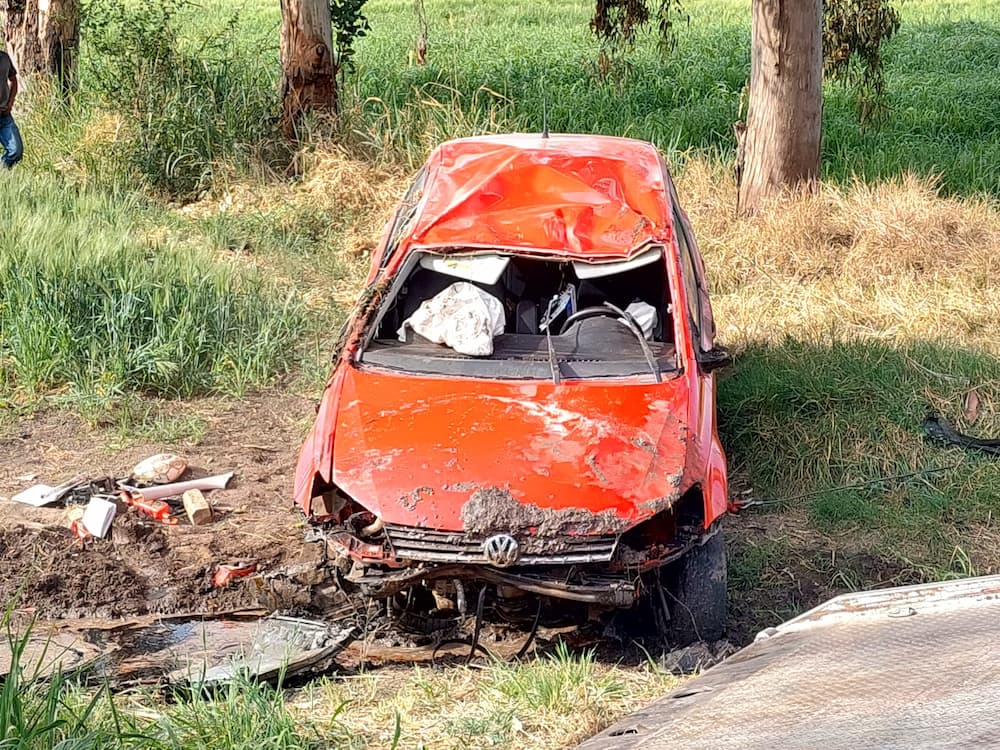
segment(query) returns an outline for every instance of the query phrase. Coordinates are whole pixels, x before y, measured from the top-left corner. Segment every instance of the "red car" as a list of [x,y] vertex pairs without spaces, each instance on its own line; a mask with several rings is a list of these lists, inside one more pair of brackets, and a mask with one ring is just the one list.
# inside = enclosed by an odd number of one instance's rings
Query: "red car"
[[698,249],[663,159],[652,144],[620,138],[578,135],[512,135],[455,140],[438,147],[412,182],[374,254],[363,300],[349,320],[311,433],[301,452],[295,483],[295,500],[309,519],[321,525],[345,582],[374,597],[423,596],[431,606],[466,606],[470,592],[486,590],[500,603],[533,595],[608,608],[629,608],[643,600],[674,643],[720,638],[726,618],[726,566],[720,519],[727,511],[727,465],[716,431],[714,370],[729,359],[714,343],[715,329]]

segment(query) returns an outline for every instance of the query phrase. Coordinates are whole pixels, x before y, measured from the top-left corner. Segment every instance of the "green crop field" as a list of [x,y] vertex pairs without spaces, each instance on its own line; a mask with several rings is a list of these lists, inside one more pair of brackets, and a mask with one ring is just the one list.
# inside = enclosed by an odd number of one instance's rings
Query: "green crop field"
[[[624,74],[606,79],[597,74],[598,45],[587,28],[593,5],[579,0],[499,3],[426,1],[429,30],[427,65],[413,63],[413,50],[419,27],[412,2],[371,0],[366,6],[373,32],[358,43],[357,72],[348,82],[353,125],[382,157],[403,158],[414,167],[440,139],[483,132],[541,130],[543,100],[548,100],[550,125],[553,131],[606,133],[652,140],[674,158],[693,149],[728,158],[732,151],[732,123],[740,117],[741,95],[749,68],[749,2],[745,0],[687,0],[683,7],[689,21],[678,24],[678,49],[664,58],[650,32],[627,57]],[[827,84],[824,118],[824,168],[826,176],[840,182],[856,174],[870,180],[891,177],[906,171],[939,175],[945,192],[1000,194],[1000,16],[998,0],[907,0],[901,4],[902,28],[887,48],[885,58],[893,115],[882,129],[866,133],[857,126],[851,93],[838,84]],[[269,64],[277,60],[278,7],[211,1],[219,19],[235,13],[251,27],[256,50]]]
[[[739,639],[841,591],[1000,571],[1000,463],[994,458],[929,443],[920,426],[930,409],[972,434],[1000,434],[1000,0],[903,0],[901,29],[884,50],[891,112],[881,128],[860,128],[851,91],[836,82],[825,85],[823,183],[813,195],[792,197],[752,221],[734,217],[733,132],[749,67],[749,0],[686,0],[676,50],[665,58],[646,34],[610,77],[599,74],[587,2],[425,1],[429,47],[425,66],[412,59],[419,26],[411,0],[369,0],[370,34],[357,42],[356,66],[345,78],[341,123],[315,122],[298,150],[276,136],[279,4],[262,0],[199,0],[165,24],[85,26],[79,93],[67,104],[40,88],[26,91],[21,122],[29,152],[21,169],[0,179],[0,430],[34,409],[69,408],[86,414],[154,396],[178,400],[205,393],[234,399],[261,387],[318,395],[340,321],[358,294],[372,244],[412,169],[444,138],[490,132],[539,131],[547,107],[550,130],[617,134],[652,140],[668,155],[706,259],[720,338],[735,351],[735,365],[718,379],[719,427],[730,462],[734,492],[762,503],[728,522],[734,635]],[[121,724],[150,746],[212,747],[215,733],[226,732],[226,747],[257,747],[263,732],[275,747],[372,747],[463,746],[552,747],[566,744],[671,682],[650,665],[635,672],[564,653],[551,660],[448,678],[423,670],[382,682],[375,676],[314,685],[282,702],[280,693],[250,691],[228,708],[197,703]],[[26,706],[64,720],[57,733],[30,732],[14,693],[0,687],[0,745],[23,725],[23,747],[52,747],[50,740],[106,732],[116,721],[114,704],[102,702],[73,730],[86,705],[54,705],[44,683],[26,689]],[[122,18],[160,5],[92,0],[87,6]],[[134,709],[143,699],[129,695],[118,708]],[[585,706],[585,725],[574,723],[576,706]]]

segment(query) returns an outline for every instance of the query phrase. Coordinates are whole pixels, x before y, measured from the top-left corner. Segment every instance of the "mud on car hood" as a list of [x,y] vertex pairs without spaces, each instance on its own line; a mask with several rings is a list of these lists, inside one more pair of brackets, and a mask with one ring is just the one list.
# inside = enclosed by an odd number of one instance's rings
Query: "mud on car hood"
[[685,487],[683,474],[687,450],[687,384],[682,377],[659,384],[582,382],[561,384],[413,377],[348,367],[343,374],[336,415],[332,462],[334,482],[353,499],[381,517],[386,523],[477,534],[499,531],[529,531],[535,535],[619,533],[671,505]]

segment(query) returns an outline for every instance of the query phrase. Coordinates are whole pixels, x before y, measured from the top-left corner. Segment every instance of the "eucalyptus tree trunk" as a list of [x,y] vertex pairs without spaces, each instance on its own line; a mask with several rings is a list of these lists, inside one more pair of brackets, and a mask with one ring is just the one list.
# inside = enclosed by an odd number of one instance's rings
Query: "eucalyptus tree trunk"
[[823,58],[822,35],[823,0],[752,0],[751,69],[747,122],[745,129],[738,129],[738,210],[745,215],[755,213],[768,197],[781,190],[814,183],[819,174],[821,135]]
[[338,109],[338,92],[334,66],[330,7],[329,0],[281,0],[281,35],[280,44],[282,75],[281,87],[282,109],[281,125],[283,133],[290,138],[295,138],[297,126],[304,114],[310,111],[336,113]]
[[70,89],[75,80],[80,24],[80,0],[0,0],[0,10],[3,16],[3,34],[6,50],[13,60],[20,75],[42,74],[51,77],[63,91]]

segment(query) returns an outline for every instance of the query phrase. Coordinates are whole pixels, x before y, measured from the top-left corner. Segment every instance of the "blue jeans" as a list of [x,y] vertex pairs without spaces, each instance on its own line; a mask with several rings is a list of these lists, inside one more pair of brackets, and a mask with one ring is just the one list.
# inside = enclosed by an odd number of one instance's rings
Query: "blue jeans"
[[0,160],[4,168],[10,169],[23,158],[23,143],[17,126],[11,114],[0,114],[0,145],[5,152]]

